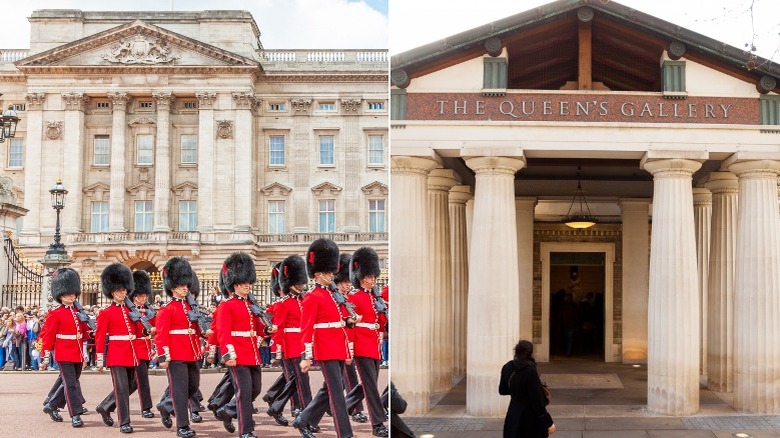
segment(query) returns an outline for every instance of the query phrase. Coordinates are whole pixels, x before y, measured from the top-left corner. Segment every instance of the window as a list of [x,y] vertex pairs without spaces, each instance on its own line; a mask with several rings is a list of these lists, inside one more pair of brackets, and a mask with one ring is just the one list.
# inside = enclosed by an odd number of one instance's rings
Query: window
[[98,233],[107,231],[108,227],[108,201],[103,201],[101,202],[92,202],[91,215],[91,233]]
[[108,135],[95,135],[94,140],[93,147],[94,159],[93,161],[94,165],[105,166],[110,165],[110,139]]
[[285,111],[285,103],[270,103],[269,106],[269,111]]
[[18,112],[27,110],[26,109],[26,104],[12,104],[14,105],[10,105],[12,110]]
[[153,215],[152,208],[152,201],[135,201],[135,232],[147,232],[152,231],[152,219]]
[[335,103],[333,102],[320,102],[318,106],[319,110],[324,111],[335,111]]
[[368,165],[384,165],[384,135],[370,135],[368,138]]
[[153,140],[153,136],[149,134],[145,134],[136,136],[137,156],[137,165],[151,165],[153,161],[152,148]]
[[181,135],[181,164],[193,164],[197,163],[197,135]]
[[179,231],[196,231],[197,225],[197,208],[196,201],[179,201]]
[[183,104],[183,108],[186,109],[197,109],[197,105],[196,101],[184,101]]
[[151,101],[140,101],[139,104],[139,108],[144,109],[152,109],[153,107],[153,102]]
[[369,200],[369,232],[385,232],[385,200]]
[[319,202],[319,233],[335,233],[335,200],[324,200]]
[[97,101],[96,104],[96,109],[109,109],[110,107],[110,103],[107,101]]
[[285,201],[269,201],[268,206],[268,230],[269,234],[285,234]]
[[320,143],[319,148],[320,154],[319,165],[335,165],[334,156],[334,136],[319,136]]
[[384,110],[384,102],[369,102],[368,105],[368,109],[371,110]]
[[8,167],[13,168],[19,168],[23,167],[23,153],[24,147],[22,138],[11,138],[9,144],[9,155]]
[[270,152],[269,159],[269,164],[273,166],[281,166],[285,164],[285,136],[270,136],[270,144],[269,148]]

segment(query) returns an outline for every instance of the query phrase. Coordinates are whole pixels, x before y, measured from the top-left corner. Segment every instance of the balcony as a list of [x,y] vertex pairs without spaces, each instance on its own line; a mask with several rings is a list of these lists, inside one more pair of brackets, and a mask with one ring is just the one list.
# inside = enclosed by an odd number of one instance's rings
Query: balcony
[[[82,233],[66,234],[63,239],[66,244],[105,244],[130,242],[149,243],[161,242],[190,243],[201,243],[201,232],[114,232],[112,233]],[[327,238],[337,242],[378,242],[386,243],[388,239],[388,233],[362,232],[364,233],[312,233],[290,234],[254,234],[254,243],[259,244],[273,243],[307,244],[319,238]]]
[[14,62],[26,58],[29,54],[29,49],[0,49],[0,62]]
[[259,54],[263,67],[270,72],[283,71],[316,71],[320,70],[339,71],[372,71],[379,70],[386,71],[389,59],[387,50],[262,50]]
[[319,238],[325,238],[330,239],[336,242],[381,242],[386,243],[388,239],[388,233],[376,233],[367,232],[363,233],[312,233],[290,234],[255,234],[255,243],[259,244],[270,243],[295,243],[308,244]]

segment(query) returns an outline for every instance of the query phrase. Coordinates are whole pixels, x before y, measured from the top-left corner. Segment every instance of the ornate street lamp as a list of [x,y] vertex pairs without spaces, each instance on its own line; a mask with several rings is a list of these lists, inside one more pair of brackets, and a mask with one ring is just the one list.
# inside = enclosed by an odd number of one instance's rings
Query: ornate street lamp
[[578,166],[577,174],[578,182],[577,188],[574,194],[568,213],[562,222],[570,228],[579,229],[585,229],[593,226],[598,223],[598,219],[594,216],[591,213],[581,185],[580,171],[580,167]]
[[6,138],[14,138],[17,125],[20,119],[17,115],[14,109],[14,105],[10,104],[7,110],[5,110],[0,118],[0,142],[4,142]]
[[66,255],[65,246],[60,241],[60,212],[64,207],[64,202],[65,196],[68,192],[63,185],[61,179],[58,179],[54,187],[48,191],[51,193],[52,206],[56,212],[56,223],[54,239],[54,243],[52,243],[46,253],[48,255]]

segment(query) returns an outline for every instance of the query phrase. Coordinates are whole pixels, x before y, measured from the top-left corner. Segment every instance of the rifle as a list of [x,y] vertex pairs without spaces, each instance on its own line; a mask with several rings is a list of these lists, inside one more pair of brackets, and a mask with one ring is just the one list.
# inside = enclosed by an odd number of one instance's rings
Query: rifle
[[341,293],[335,283],[331,283],[329,286],[332,292],[335,301],[337,305],[344,306],[349,314],[350,318],[357,320],[358,316],[354,310],[355,304],[348,302],[346,297]]
[[73,304],[74,307],[77,311],[77,315],[76,313],[77,318],[80,322],[84,322],[88,324],[90,334],[93,336],[96,330],[96,325],[95,321],[88,316],[85,311],[81,304],[76,300],[75,300]]
[[132,322],[136,322],[140,321],[145,335],[148,336],[151,334],[153,327],[148,321],[148,317],[141,314],[139,310],[135,304],[130,298],[126,296],[124,302],[129,310],[128,316]]
[[146,308],[146,319],[149,320],[153,319],[156,315],[157,312],[151,305],[148,301],[148,300],[143,304]]
[[250,292],[247,297],[251,304],[250,309],[253,315],[258,316],[267,328],[271,328],[273,324],[271,320],[272,315],[267,313],[264,307],[260,306],[253,294]]
[[381,313],[387,316],[388,306],[386,302],[381,295],[380,289],[376,286],[374,286],[371,291],[375,299],[374,302],[374,307],[377,314]]
[[208,313],[200,307],[192,294],[188,292],[186,300],[191,309],[187,314],[188,320],[191,322],[196,322],[203,335],[210,329],[212,318],[209,313]]

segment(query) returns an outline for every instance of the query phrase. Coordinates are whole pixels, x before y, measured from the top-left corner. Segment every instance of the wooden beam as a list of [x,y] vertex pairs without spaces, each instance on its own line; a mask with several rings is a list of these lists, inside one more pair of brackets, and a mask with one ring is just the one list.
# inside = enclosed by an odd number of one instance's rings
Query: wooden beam
[[579,20],[578,25],[579,53],[578,68],[578,90],[592,90],[592,32],[591,21],[583,22]]

